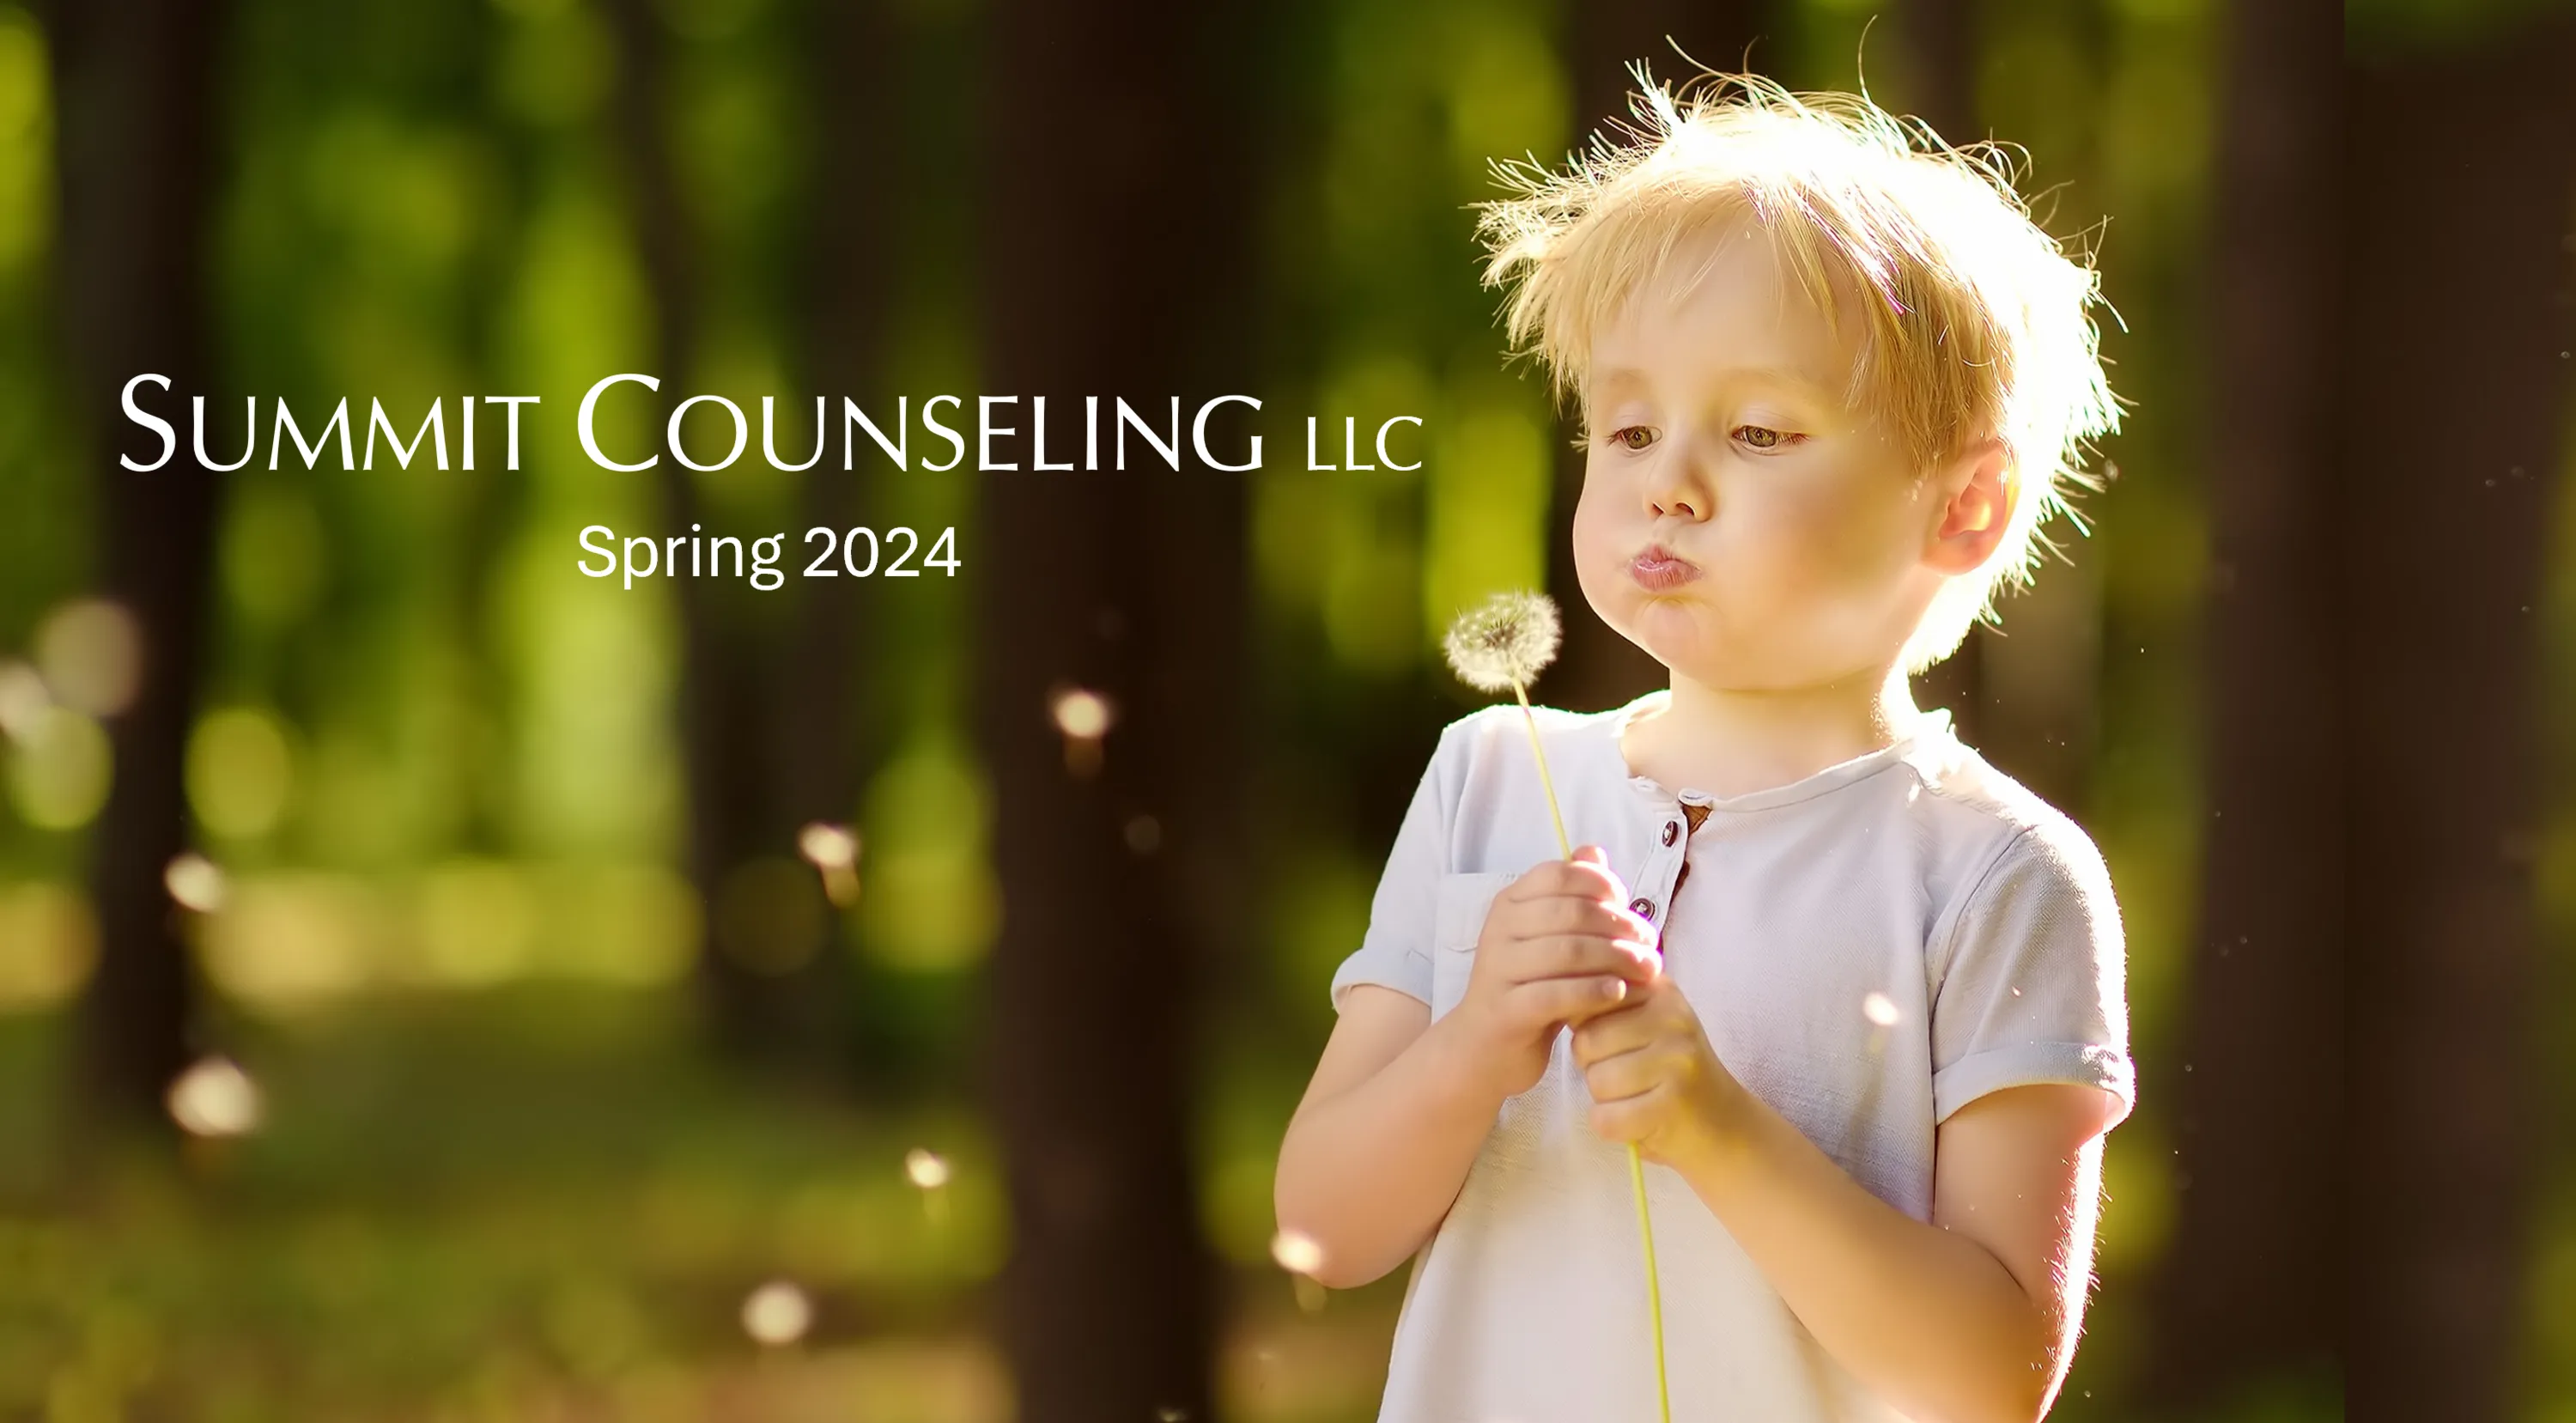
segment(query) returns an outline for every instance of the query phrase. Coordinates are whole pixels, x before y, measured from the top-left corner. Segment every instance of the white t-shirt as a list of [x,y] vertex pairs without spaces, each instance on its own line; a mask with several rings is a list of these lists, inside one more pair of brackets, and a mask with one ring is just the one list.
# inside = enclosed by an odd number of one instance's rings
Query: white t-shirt
[[[1723,798],[1633,775],[1618,742],[1628,718],[1669,701],[1658,691],[1609,713],[1535,712],[1572,843],[1600,843],[1639,911],[1661,927],[1664,961],[1729,1070],[1875,1194],[1916,1219],[1930,1219],[1936,1125],[1983,1093],[2044,1081],[2095,1085],[2133,1106],[2120,923],[2104,862],[2083,830],[1956,740],[1946,711],[1927,712],[1906,740],[1779,787]],[[1504,1104],[1445,1221],[1415,1260],[1393,1348],[1381,1423],[1627,1423],[1656,1416],[1643,1265],[1625,1152],[1588,1128],[1589,1094],[1563,1032],[1540,1082]],[[1397,835],[1362,943],[1332,979],[1336,1007],[1352,984],[1377,983],[1425,1001],[1436,1018],[1461,1001],[1491,897],[1514,876],[1559,854],[1518,704],[1498,704],[1448,726]],[[1661,1280],[1674,1419],[1696,1423],[1879,1423],[1902,1418],[1835,1363],[1677,1172],[1646,1164]]]

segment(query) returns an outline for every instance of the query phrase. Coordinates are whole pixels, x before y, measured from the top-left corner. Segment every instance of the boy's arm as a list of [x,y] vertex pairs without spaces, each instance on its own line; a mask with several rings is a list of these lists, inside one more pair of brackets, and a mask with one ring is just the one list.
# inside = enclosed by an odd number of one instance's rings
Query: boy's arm
[[1787,1120],[1750,1092],[1741,1092],[1735,1124],[1718,1146],[1680,1162],[1682,1173],[1827,1351],[1891,1404],[1923,1423],[2032,1423],[2047,1414],[2072,1356],[2086,1298],[2099,1193],[2101,1134],[2118,1112],[2117,1099],[2095,1087],[2051,1083],[1992,1092],[1962,1107],[1938,1129],[1934,1212],[1929,1225],[1902,1213],[1861,1186]]
[[1453,1014],[1433,1023],[1427,1005],[1404,993],[1369,983],[1352,987],[1311,1082],[1282,1140],[1274,1200],[1281,1229],[1302,1234],[1320,1248],[1321,1264],[1310,1273],[1327,1287],[1346,1288],[1376,1280],[1414,1253],[1450,1208],[1507,1094],[1471,1067],[1471,1055],[1456,1042],[1458,1018]]

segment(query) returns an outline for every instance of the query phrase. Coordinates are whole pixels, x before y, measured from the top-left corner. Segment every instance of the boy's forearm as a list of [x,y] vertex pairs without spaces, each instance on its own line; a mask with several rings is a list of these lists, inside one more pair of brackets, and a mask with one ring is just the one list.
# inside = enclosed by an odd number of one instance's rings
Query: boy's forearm
[[1414,1253],[1446,1214],[1506,1097],[1479,1073],[1451,1018],[1433,1021],[1406,1049],[1363,1082],[1329,1099],[1309,1104],[1292,1123],[1282,1143],[1275,1199],[1282,1229],[1300,1232],[1320,1247],[1323,1262],[1314,1277],[1332,1287],[1349,1287],[1376,1280]]
[[1775,1110],[1746,1093],[1746,1125],[1735,1150],[1685,1165],[1682,1173],[1819,1342],[1850,1372],[1901,1410],[1925,1423],[2028,1423],[2039,1418],[2052,1386],[2048,1321],[2010,1272],[1982,1244],[1906,1215],[1865,1189]]

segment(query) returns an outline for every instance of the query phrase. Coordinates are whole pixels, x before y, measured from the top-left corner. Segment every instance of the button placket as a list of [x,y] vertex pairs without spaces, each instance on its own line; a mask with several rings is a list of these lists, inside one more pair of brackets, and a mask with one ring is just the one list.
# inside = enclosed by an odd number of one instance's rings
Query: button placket
[[1674,890],[1679,869],[1686,855],[1683,811],[1678,803],[1673,803],[1664,811],[1662,824],[1656,833],[1657,844],[1649,853],[1634,887],[1638,892],[1628,905],[1629,911],[1652,923],[1661,924]]

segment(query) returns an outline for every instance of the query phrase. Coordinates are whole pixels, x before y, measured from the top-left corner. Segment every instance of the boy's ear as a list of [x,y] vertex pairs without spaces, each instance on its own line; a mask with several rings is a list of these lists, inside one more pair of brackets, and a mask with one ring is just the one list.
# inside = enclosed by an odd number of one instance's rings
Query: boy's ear
[[2001,439],[1989,438],[1974,445],[1957,459],[1935,485],[1943,497],[1942,517],[1926,547],[1926,560],[1944,575],[1964,574],[1980,567],[1993,552],[2011,522],[2020,493],[2018,474]]

